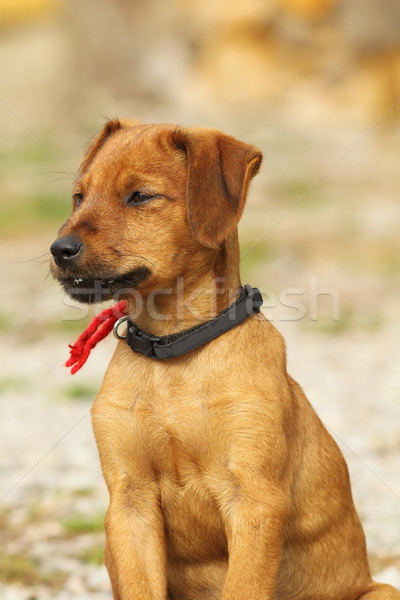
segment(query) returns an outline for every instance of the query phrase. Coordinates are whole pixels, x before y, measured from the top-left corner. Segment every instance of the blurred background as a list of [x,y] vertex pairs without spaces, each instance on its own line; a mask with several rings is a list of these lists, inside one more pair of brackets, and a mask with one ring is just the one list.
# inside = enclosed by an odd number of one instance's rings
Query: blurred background
[[96,348],[84,369],[72,378],[63,366],[70,344],[95,314],[69,302],[48,275],[49,247],[70,209],[71,186],[82,150],[107,117],[216,127],[260,147],[265,155],[262,171],[254,181],[240,229],[243,279],[265,292],[265,313],[287,338],[289,371],[299,382],[345,454],[351,473],[355,500],[365,528],[372,570],[378,579],[400,586],[400,421],[399,417],[400,187],[400,1],[394,0],[243,0],[211,2],[191,0],[0,0],[0,176],[1,354],[0,595],[4,600],[103,599],[112,597],[103,562],[103,519],[108,500],[92,435],[89,410],[115,343],[111,338]]

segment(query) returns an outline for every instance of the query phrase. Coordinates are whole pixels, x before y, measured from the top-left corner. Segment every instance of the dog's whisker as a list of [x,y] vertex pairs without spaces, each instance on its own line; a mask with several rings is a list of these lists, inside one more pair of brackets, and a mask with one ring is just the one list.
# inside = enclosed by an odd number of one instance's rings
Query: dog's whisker
[[75,178],[76,174],[74,172],[70,171],[48,171],[46,172],[42,172],[41,175],[63,175],[68,177]]
[[38,190],[40,192],[46,188],[47,187],[59,181],[65,181],[63,180],[71,181],[71,178],[69,177],[60,177],[51,180],[43,184]]
[[34,263],[43,264],[49,260],[50,258],[50,252],[48,251],[36,257],[23,260],[20,260],[14,261],[18,264],[23,264],[32,262]]
[[52,276],[52,273],[50,269],[49,270],[45,276],[44,278],[44,282],[48,281]]

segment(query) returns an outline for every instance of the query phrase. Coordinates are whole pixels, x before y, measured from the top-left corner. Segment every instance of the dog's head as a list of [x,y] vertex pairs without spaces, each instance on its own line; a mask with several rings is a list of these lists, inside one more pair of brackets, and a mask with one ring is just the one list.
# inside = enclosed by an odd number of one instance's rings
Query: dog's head
[[140,289],[143,294],[169,285],[193,266],[193,262],[206,263],[214,258],[223,242],[236,227],[242,213],[250,180],[258,171],[262,157],[258,149],[215,130],[199,128],[186,128],[169,125],[139,125],[129,122],[109,121],[90,144],[81,162],[73,194],[73,213],[62,227],[56,240],[51,246],[52,260],[52,272],[72,297],[82,302],[92,302],[124,296],[124,292],[133,287]]

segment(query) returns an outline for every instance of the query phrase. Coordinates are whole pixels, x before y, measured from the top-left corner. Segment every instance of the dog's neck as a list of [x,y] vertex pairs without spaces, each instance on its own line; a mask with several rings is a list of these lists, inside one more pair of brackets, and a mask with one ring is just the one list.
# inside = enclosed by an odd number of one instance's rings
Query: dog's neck
[[202,267],[190,269],[175,280],[171,286],[142,297],[142,303],[133,298],[129,302],[129,313],[137,326],[144,331],[153,335],[162,336],[185,330],[212,319],[238,298],[238,290],[240,285],[238,232],[234,232],[222,245],[218,251],[205,253],[197,263]]

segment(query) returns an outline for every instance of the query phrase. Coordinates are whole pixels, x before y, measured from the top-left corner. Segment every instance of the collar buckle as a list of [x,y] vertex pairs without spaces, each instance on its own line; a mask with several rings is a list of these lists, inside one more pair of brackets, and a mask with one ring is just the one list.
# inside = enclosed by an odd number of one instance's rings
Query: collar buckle
[[252,310],[248,311],[251,313],[253,311],[259,314],[263,302],[263,298],[261,293],[258,288],[253,288],[251,285],[247,284],[244,287],[246,293],[251,303],[250,305]]
[[143,354],[149,357],[154,357],[154,345],[156,341],[153,337],[137,329],[132,325],[129,327],[128,325],[127,336],[127,342],[133,351]]

